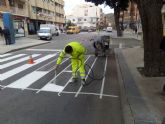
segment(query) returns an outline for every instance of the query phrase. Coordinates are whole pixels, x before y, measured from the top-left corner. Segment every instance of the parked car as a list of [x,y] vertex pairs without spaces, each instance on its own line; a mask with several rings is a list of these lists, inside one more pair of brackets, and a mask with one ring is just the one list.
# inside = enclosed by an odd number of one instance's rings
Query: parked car
[[103,27],[103,31],[106,31],[108,29],[104,28]]
[[37,32],[39,38],[42,39],[44,39],[51,40],[53,35],[53,30],[52,32],[51,28],[47,27],[43,28],[39,28],[41,29]]
[[112,32],[112,27],[107,27],[106,31],[108,32]]
[[52,24],[41,24],[40,27],[39,31],[37,32],[38,36],[40,39],[44,39],[51,40],[54,35],[58,36],[60,33],[59,29],[54,25]]

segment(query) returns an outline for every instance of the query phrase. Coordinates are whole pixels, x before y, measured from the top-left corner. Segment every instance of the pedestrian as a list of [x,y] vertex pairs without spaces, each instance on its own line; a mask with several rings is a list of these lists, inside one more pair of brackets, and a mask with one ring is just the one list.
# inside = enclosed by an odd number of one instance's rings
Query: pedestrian
[[76,82],[78,79],[78,71],[79,71],[81,79],[82,86],[83,85],[85,85],[85,75],[86,77],[85,70],[85,63],[84,65],[85,58],[84,56],[86,52],[86,48],[80,43],[75,41],[71,41],[73,42],[68,43],[65,47],[61,52],[58,58],[56,63],[55,70],[55,72],[61,63],[65,55],[68,54],[71,56],[72,73],[72,78],[71,82]]
[[135,26],[135,34],[137,34],[137,28]]
[[5,39],[6,45],[9,45],[10,43],[10,32],[8,28],[6,27],[4,27],[3,32]]
[[163,51],[165,51],[165,36],[163,36],[163,38],[161,40],[160,45],[160,49]]
[[[160,45],[160,49],[163,51],[165,51],[165,36],[163,36],[163,38],[161,40]],[[164,94],[165,92],[165,83],[163,86],[163,90],[162,88]],[[164,123],[165,123],[165,122],[164,121]]]
[[0,28],[0,35],[2,38],[3,35],[3,31],[1,26]]

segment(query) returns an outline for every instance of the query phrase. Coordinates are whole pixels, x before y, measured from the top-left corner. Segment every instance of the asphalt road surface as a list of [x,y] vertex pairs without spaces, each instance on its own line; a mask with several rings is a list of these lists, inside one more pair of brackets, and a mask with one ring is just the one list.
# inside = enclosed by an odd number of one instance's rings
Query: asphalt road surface
[[[93,32],[89,33],[85,32],[83,33],[70,35],[62,34],[60,36],[54,37],[51,43],[44,45],[26,49],[11,53],[0,55],[1,68],[0,83],[1,88],[0,95],[0,123],[3,124],[123,124],[122,110],[121,108],[119,83],[117,75],[117,67],[115,55],[113,50],[109,50],[106,57],[94,57],[94,50],[89,40],[99,34]],[[56,60],[61,49],[70,41],[78,41],[84,44],[88,50],[86,56],[86,64],[90,66],[92,70],[86,66],[86,70],[87,76],[86,78],[87,82],[92,82],[87,86],[83,87],[80,80],[75,83],[70,83],[71,75],[71,71],[70,60],[66,57],[57,72],[56,78],[53,68],[56,62]],[[33,64],[28,64],[29,55],[32,55],[35,63]],[[93,80],[90,78],[91,76],[96,79],[101,78],[100,80]]]

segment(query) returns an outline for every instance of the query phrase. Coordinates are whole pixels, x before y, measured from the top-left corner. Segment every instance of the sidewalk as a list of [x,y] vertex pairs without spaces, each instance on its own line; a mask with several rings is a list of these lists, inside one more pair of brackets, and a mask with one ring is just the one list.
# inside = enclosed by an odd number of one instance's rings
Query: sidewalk
[[16,38],[16,43],[14,44],[9,45],[5,45],[5,43],[4,39],[1,38],[0,41],[0,54],[1,54],[14,51],[21,49],[22,49],[30,47],[39,45],[43,44],[50,43],[50,41],[45,41],[34,39],[29,38],[25,37],[20,37],[22,38]]
[[110,37],[114,38],[123,39],[135,39],[141,41],[142,39],[142,35],[133,33],[133,32],[128,31],[124,31],[123,34],[123,36],[121,37],[117,37],[117,35],[116,31],[112,31],[116,33],[112,33],[114,34]]
[[[138,67],[142,67],[144,66],[143,57],[144,49],[140,46],[138,47],[129,48],[125,47],[124,49],[118,49],[120,48],[115,49],[115,51],[119,66],[118,72],[120,73],[119,75],[119,79],[121,83],[121,87],[122,103],[123,111],[125,120],[125,124],[162,124],[162,121],[165,116],[165,96],[162,92],[162,88],[164,83],[165,83],[164,77],[144,77],[139,73],[137,69]],[[114,38],[112,43],[119,40],[118,38]],[[126,37],[122,38],[125,39]]]

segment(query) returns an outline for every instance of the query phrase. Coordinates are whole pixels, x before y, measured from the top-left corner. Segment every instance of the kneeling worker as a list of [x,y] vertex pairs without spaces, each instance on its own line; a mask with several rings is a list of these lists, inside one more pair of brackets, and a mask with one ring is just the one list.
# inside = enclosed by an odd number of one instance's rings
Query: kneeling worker
[[76,82],[78,78],[78,71],[79,71],[81,78],[82,82],[81,80],[82,85],[85,85],[85,75],[86,77],[85,70],[85,65],[84,63],[85,59],[84,54],[86,53],[86,49],[81,43],[73,41],[73,42],[68,43],[65,47],[61,52],[58,58],[56,63],[55,70],[57,70],[57,69],[61,63],[66,53],[67,54],[71,55],[72,73],[72,82]]

